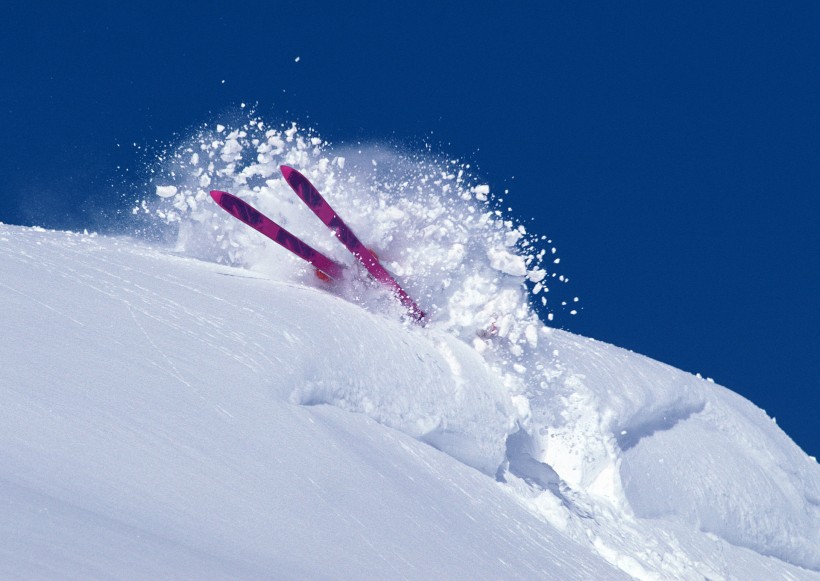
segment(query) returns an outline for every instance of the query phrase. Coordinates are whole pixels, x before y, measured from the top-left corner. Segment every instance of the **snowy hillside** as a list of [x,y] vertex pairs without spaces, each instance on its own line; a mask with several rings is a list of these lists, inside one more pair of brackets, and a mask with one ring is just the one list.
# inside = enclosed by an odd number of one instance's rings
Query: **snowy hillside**
[[[153,232],[172,226],[171,245],[0,225],[0,295],[4,332],[0,341],[0,502],[0,578],[464,579],[820,579],[820,469],[760,409],[727,389],[633,353],[545,326],[530,308],[537,300],[550,316],[568,316],[577,301],[561,294],[566,281],[552,246],[503,217],[486,188],[456,164],[332,150],[316,138],[260,125],[232,131],[221,126],[197,136],[168,156],[156,179],[158,198],[139,202],[134,213]],[[407,323],[390,297],[358,275],[351,259],[276,177],[279,162],[302,168],[431,315],[426,328]],[[214,206],[206,195],[209,187],[225,188],[248,200],[349,267],[343,283],[330,287],[293,258]]]
[[[235,578],[544,579],[636,578],[729,579],[818,578],[818,468],[761,411],[729,391],[617,348],[545,328],[538,329],[540,364],[553,378],[521,399],[508,397],[504,377],[482,362],[476,351],[445,332],[408,327],[322,291],[267,279],[249,272],[178,257],[125,240],[2,226],[0,230],[0,294],[3,306],[0,463],[4,516],[0,530],[0,575],[4,578]],[[527,406],[525,431],[512,434]]]

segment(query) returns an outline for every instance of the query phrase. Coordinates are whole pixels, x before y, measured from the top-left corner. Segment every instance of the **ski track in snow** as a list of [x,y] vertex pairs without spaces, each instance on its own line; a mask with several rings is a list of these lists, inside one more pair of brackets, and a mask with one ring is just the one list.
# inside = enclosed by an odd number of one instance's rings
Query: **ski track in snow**
[[[158,203],[143,202],[136,211],[148,222],[158,216],[179,229],[174,253],[130,240],[0,226],[0,294],[7,308],[0,374],[7,404],[1,411],[0,490],[10,510],[0,570],[6,576],[85,578],[112,574],[147,578],[173,571],[183,578],[361,578],[465,578],[820,579],[820,469],[761,410],[729,390],[633,353],[544,326],[528,305],[566,278],[544,268],[539,241],[484,206],[488,192],[455,164],[395,157],[370,149],[356,162],[292,127],[285,131],[247,127],[198,134],[169,157],[175,183],[159,183],[172,172],[159,172]],[[280,163],[291,163],[309,176],[432,315],[426,329],[401,321],[401,310],[383,292],[353,278],[329,290],[299,263],[205,201],[207,187],[225,187],[341,259],[338,244],[286,194],[274,172]],[[413,201],[425,187],[438,193],[420,206]],[[369,156],[379,157],[372,175],[360,167]]]

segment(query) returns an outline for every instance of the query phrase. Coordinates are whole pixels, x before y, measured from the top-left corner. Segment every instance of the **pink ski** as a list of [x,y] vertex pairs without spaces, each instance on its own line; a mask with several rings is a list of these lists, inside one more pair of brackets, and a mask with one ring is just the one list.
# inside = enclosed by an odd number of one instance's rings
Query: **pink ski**
[[425,319],[425,314],[383,266],[370,250],[360,241],[306,177],[296,170],[287,166],[281,166],[280,169],[287,182],[294,191],[305,203],[335,234],[342,243],[376,280],[390,288],[416,321],[421,322]]
[[216,203],[233,216],[261,233],[309,263],[332,279],[339,279],[344,267],[319,252],[248,204],[230,193],[214,190],[209,193]]

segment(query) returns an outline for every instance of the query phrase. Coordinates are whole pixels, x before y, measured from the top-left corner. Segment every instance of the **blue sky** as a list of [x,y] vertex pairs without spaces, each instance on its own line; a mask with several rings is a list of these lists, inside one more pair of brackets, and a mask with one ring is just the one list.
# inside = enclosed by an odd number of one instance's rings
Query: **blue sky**
[[816,426],[820,365],[818,193],[820,187],[820,5],[815,2],[701,2],[477,3],[276,2],[232,4],[205,1],[172,7],[76,3],[64,8],[37,1],[3,9],[0,21],[0,112],[4,195],[0,201],[0,222],[58,228],[111,230],[121,199],[123,167],[136,174],[145,167],[141,152],[131,145],[165,142],[241,102],[254,103],[268,120],[302,119],[331,141],[384,140],[416,145],[427,138],[451,156],[471,161],[494,190],[510,189],[507,200],[530,228],[553,237],[584,310],[566,328],[713,378],[763,407],[807,453],[820,455],[820,431]]

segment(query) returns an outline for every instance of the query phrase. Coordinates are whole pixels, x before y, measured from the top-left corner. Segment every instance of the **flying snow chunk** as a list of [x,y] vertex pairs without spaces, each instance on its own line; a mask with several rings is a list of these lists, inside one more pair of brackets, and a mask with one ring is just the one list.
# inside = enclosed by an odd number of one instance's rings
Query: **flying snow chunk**
[[522,233],[517,230],[513,230],[505,233],[505,246],[510,247],[514,246],[520,241],[522,237]]
[[527,268],[525,263],[523,257],[513,254],[502,248],[493,248],[488,251],[487,255],[490,261],[490,265],[495,269],[503,273],[514,276],[525,276],[527,273]]
[[479,201],[485,201],[488,199],[488,195],[490,191],[489,185],[479,185],[472,188],[471,189],[475,196]]
[[176,195],[178,190],[176,186],[156,186],[156,195],[163,198],[167,198],[172,197]]
[[547,275],[547,271],[541,268],[535,267],[527,273],[527,276],[530,281],[534,283],[540,283]]
[[226,140],[220,156],[223,161],[227,163],[241,159],[242,146],[235,137],[229,136]]

